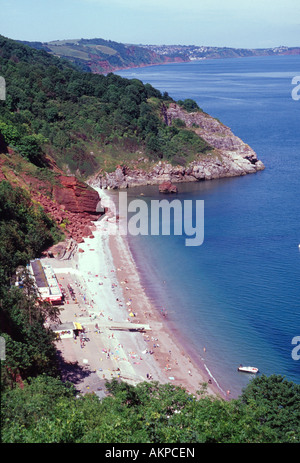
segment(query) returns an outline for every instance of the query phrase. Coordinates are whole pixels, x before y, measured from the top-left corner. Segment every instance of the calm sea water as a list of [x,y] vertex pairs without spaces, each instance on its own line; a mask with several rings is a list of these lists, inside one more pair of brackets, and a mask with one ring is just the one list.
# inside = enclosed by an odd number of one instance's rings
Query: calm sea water
[[[205,236],[203,246],[186,248],[183,236],[139,236],[130,238],[130,244],[149,294],[158,306],[167,310],[172,324],[178,335],[182,336],[187,350],[198,359],[202,358],[223,391],[230,390],[232,398],[238,395],[249,380],[249,375],[236,372],[239,364],[257,366],[262,374],[280,374],[300,384],[300,362],[292,359],[292,338],[300,335],[300,253],[298,247],[300,240],[300,189],[299,185],[300,165],[300,102],[292,99],[292,77],[300,74],[300,56],[283,56],[205,61],[149,67],[118,72],[125,77],[138,79],[170,94],[175,100],[193,98],[203,110],[218,118],[254,149],[267,168],[263,172],[238,178],[224,179],[179,186],[179,199],[203,199],[205,206]],[[129,197],[138,197],[142,191],[147,201],[163,197],[157,194],[157,187],[129,189]]]

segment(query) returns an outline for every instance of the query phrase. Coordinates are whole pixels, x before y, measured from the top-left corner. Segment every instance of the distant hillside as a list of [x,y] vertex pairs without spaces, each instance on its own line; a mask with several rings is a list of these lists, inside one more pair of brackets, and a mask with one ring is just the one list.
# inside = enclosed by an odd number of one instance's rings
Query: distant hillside
[[144,45],[124,44],[99,38],[91,39],[60,40],[49,42],[22,42],[33,48],[44,50],[56,56],[65,58],[78,66],[82,69],[94,73],[106,73],[127,68],[140,67],[149,65],[162,64],[170,62],[186,62],[194,60],[206,59],[229,58],[256,56],[266,56],[292,54],[300,54],[300,47],[286,47],[282,46],[273,48],[252,49],[187,45]]
[[177,53],[169,55],[159,54],[152,50],[141,46],[125,44],[99,38],[89,40],[85,39],[75,40],[59,40],[45,43],[37,42],[21,42],[35,49],[44,50],[56,56],[65,58],[78,66],[83,70],[95,73],[105,73],[126,68],[137,67],[155,64],[160,64],[171,61],[189,61],[182,53]]

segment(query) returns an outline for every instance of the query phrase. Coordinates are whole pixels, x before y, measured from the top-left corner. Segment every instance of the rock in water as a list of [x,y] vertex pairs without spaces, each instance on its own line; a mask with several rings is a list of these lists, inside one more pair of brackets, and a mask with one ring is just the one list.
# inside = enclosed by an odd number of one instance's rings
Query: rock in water
[[170,182],[171,181],[166,181],[159,185],[159,192],[162,193],[177,193],[178,191],[177,187]]

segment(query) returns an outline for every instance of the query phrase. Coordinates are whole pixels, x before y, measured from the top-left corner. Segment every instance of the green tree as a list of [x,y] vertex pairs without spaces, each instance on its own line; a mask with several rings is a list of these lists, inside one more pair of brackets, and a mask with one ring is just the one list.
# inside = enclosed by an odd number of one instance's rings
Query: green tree
[[186,111],[190,112],[201,111],[201,110],[197,103],[192,99],[189,98],[182,101],[183,100],[178,100],[178,104],[180,104]]
[[273,430],[279,442],[300,442],[300,385],[294,383],[286,380],[282,375],[274,375],[268,376],[263,375],[252,380],[241,396],[242,402],[250,406],[254,402],[260,406],[259,422],[265,424]]

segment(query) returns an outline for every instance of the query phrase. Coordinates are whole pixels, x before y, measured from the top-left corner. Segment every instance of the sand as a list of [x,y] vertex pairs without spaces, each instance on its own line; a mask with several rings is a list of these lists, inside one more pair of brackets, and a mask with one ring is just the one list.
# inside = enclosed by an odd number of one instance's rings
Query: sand
[[[106,214],[101,220],[95,223],[96,229],[93,233],[93,238],[86,238],[83,243],[79,244],[77,253],[70,260],[46,259],[52,266],[56,273],[59,282],[69,296],[68,284],[74,289],[75,300],[68,296],[60,316],[61,323],[77,321],[84,327],[88,340],[81,345],[79,338],[64,339],[57,341],[57,345],[64,379],[71,380],[81,393],[94,392],[101,396],[105,388],[106,379],[118,378],[134,385],[144,381],[157,381],[181,386],[194,395],[210,379],[206,372],[187,355],[184,348],[174,336],[161,312],[151,303],[142,284],[128,245],[126,238],[117,233],[118,222],[113,214]],[[208,394],[222,396],[216,385],[208,384]],[[101,191],[101,201],[104,206],[111,204],[108,194]],[[150,328],[146,331],[128,331],[137,325]]]

